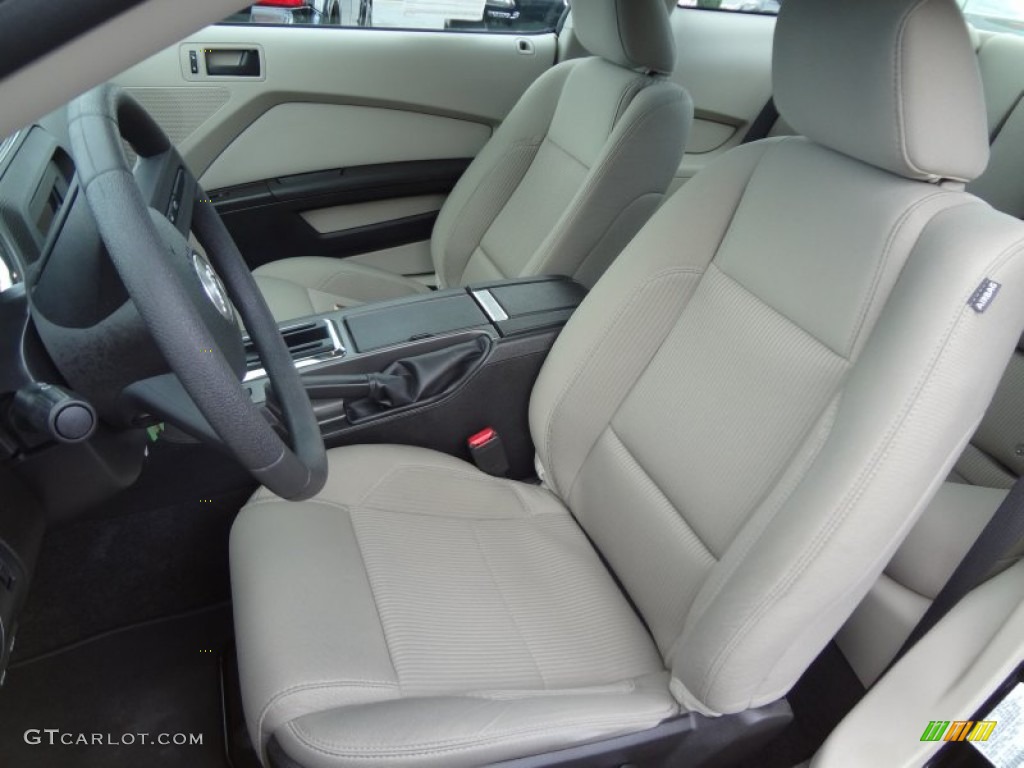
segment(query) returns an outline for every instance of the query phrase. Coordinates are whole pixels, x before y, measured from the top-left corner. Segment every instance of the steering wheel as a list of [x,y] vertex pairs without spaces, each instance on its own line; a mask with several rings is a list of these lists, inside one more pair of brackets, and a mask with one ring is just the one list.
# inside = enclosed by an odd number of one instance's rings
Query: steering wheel
[[[218,215],[162,129],[133,97],[109,83],[84,94],[69,106],[68,125],[78,176],[110,260],[156,345],[172,372],[133,383],[130,394],[172,423],[193,426],[191,431],[218,440],[260,483],[279,496],[293,500],[307,499],[322,490],[327,474],[326,453],[313,410],[276,323],[242,257]],[[235,307],[242,318],[279,399],[290,444],[265,418],[243,385],[245,354]],[[139,184],[141,179],[170,179],[181,195],[170,194],[170,209],[154,210]],[[210,259],[193,249],[179,226],[186,221]],[[122,137],[140,156],[133,172],[123,150]]]

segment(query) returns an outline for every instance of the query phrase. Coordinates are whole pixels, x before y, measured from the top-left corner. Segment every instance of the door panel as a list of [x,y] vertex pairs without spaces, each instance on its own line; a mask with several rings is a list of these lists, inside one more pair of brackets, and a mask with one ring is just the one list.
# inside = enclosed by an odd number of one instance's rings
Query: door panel
[[422,195],[383,200],[374,202],[349,204],[307,211],[301,214],[302,218],[320,234],[330,234],[357,227],[373,225],[412,216],[432,213],[437,215],[445,199],[445,195]]
[[[531,35],[532,53],[524,54],[515,35],[244,24],[211,26],[133,67],[115,79],[141,101],[165,129],[214,200],[251,265],[293,255],[359,256],[361,262],[411,275],[430,269],[429,247],[413,245],[428,239],[437,208],[464,168],[529,85],[555,62],[555,34]],[[251,76],[207,75],[206,51],[257,51],[260,73]],[[409,213],[407,197],[431,196],[430,209]],[[313,223],[332,218],[352,226],[322,233]],[[398,200],[390,212],[377,203]]]
[[211,190],[280,176],[337,168],[407,161],[473,157],[490,137],[491,129],[486,124],[409,111],[345,105],[290,103],[277,105],[264,113],[225,148],[200,178],[204,187]]
[[[209,195],[251,268],[292,255],[353,256],[429,240],[441,203],[471,161],[467,159],[445,159],[356,166],[284,176],[222,188]],[[361,262],[384,268],[405,262],[388,256],[378,264],[373,258]],[[424,264],[418,259],[414,271],[401,274],[422,274]]]

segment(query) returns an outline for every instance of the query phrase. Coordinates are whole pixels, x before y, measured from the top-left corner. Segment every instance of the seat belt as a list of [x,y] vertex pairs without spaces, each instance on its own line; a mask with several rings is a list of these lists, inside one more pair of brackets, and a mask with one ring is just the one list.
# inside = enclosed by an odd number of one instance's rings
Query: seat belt
[[762,109],[751,124],[741,143],[744,144],[766,138],[780,116],[774,102],[774,98],[770,97]]
[[887,669],[894,665],[962,599],[984,580],[996,563],[1024,538],[1024,478],[1020,478],[1014,485],[922,617],[912,630]]

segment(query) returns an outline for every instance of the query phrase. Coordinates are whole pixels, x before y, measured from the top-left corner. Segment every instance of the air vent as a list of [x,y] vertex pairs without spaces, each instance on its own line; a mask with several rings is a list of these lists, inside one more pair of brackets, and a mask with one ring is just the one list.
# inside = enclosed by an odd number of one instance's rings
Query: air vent
[[[281,334],[297,367],[302,367],[344,354],[344,350],[333,323],[325,318],[282,327]],[[250,380],[265,375],[260,357],[250,339],[245,336],[244,341],[248,374],[245,380]]]

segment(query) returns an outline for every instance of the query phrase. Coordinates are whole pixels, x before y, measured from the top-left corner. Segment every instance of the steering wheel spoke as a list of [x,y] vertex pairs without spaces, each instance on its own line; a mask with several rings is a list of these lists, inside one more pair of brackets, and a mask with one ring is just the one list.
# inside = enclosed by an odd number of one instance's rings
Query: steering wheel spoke
[[133,171],[136,182],[149,207],[164,216],[187,238],[191,229],[193,208],[200,195],[200,188],[197,180],[187,167],[177,150],[173,146],[158,154],[150,157],[139,156]]
[[[220,436],[203,415],[176,375],[169,373],[137,381],[124,390],[123,395],[127,404],[136,411],[169,423],[196,439],[226,448]],[[267,407],[259,407],[260,414],[283,439],[287,437],[287,426]]]
[[[254,477],[281,497],[297,500],[312,497],[324,486],[327,470],[325,450],[313,410],[275,322],[242,257],[213,208],[160,127],[131,96],[109,83],[82,96],[69,108],[69,131],[82,187],[111,260],[155,344],[174,373],[137,381],[124,389],[127,400],[202,439],[223,444]],[[279,397],[289,440],[280,435],[252,401],[241,380],[245,365],[241,335],[231,303],[239,311]],[[133,173],[121,148],[123,137],[140,156]],[[187,239],[193,231],[208,255],[197,253]]]

